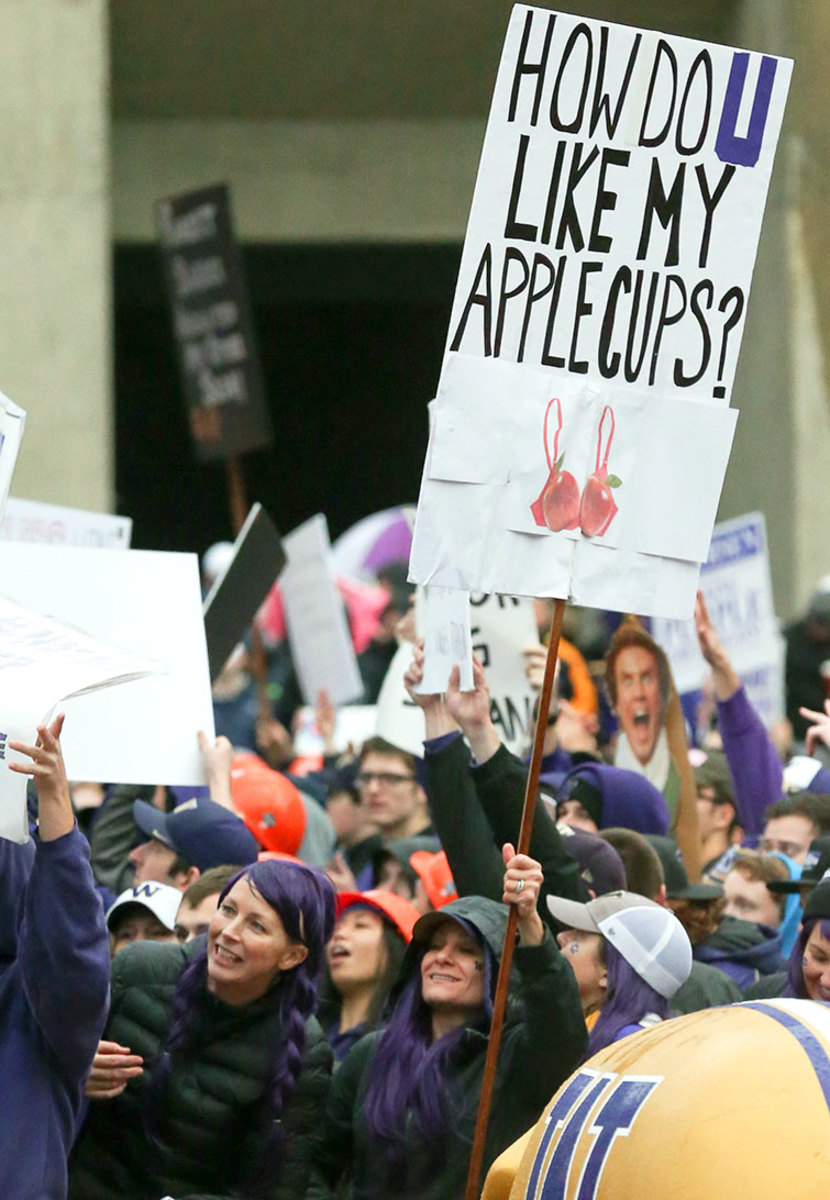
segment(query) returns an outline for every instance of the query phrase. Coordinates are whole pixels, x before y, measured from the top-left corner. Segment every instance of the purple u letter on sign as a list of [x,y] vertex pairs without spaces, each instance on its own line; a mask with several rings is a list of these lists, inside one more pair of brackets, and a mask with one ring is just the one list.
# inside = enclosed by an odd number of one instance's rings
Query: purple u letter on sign
[[764,131],[777,65],[775,57],[765,55],[762,59],[746,137],[737,137],[735,130],[746,78],[749,54],[745,52],[736,52],[733,57],[715,148],[716,153],[721,162],[750,167],[755,166],[760,155]]

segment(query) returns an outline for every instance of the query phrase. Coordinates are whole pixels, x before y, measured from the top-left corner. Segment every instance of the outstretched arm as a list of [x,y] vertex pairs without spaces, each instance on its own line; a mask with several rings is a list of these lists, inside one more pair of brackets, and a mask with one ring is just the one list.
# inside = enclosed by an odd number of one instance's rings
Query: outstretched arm
[[[483,666],[474,658],[474,692],[460,693],[456,671],[450,677],[446,698],[447,707],[468,738],[477,763],[471,773],[477,799],[488,820],[492,838],[497,846],[515,842],[519,836],[528,776],[527,766],[510,753],[502,743],[490,718],[490,695]],[[543,900],[548,893],[583,900],[589,897],[580,877],[579,865],[567,849],[542,800],[537,797],[529,850],[530,856],[542,864],[544,879],[542,886]],[[546,920],[547,908],[544,902],[541,908],[542,917]]]
[[459,727],[440,694],[421,694],[415,690],[423,678],[423,647],[421,642],[413,649],[413,660],[405,675],[405,684],[411,697],[424,713],[426,732],[425,755],[426,786],[432,820],[446,854],[459,895],[482,895],[497,900],[501,897],[503,872],[501,856],[493,838],[490,826],[476,796],[469,770],[470,759],[469,752],[461,737]]
[[92,878],[87,843],[75,825],[60,743],[63,715],[47,726],[38,727],[38,742],[34,745],[11,741],[10,748],[32,760],[28,763],[9,763],[13,770],[33,777],[38,795],[39,832],[33,867],[26,889],[18,945],[18,960],[25,996],[44,1039],[69,1082],[80,1088],[95,1053],[107,1014],[109,983],[109,947],[102,906]]
[[739,818],[747,835],[759,834],[763,826],[765,808],[780,799],[783,776],[783,766],[765,727],[750,701],[722,645],[707,610],[702,594],[698,593],[695,611],[695,622],[701,653],[712,669],[717,700],[719,728],[734,785]]

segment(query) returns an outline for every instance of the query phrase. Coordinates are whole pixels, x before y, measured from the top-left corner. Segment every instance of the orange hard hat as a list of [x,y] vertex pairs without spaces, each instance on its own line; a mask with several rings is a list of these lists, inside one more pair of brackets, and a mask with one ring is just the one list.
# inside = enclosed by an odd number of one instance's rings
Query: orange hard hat
[[255,755],[246,753],[234,756],[231,766],[231,798],[234,809],[265,850],[279,851],[295,855],[303,839],[306,825],[306,812],[301,794],[292,782],[279,772],[272,769]]
[[453,879],[445,851],[432,852],[420,850],[414,852],[410,857],[410,863],[423,884],[430,903],[437,910],[452,901],[458,899],[458,893]]
[[411,902],[389,891],[378,889],[371,889],[364,892],[342,892],[337,895],[336,904],[336,914],[337,920],[348,908],[358,905],[364,905],[379,911],[392,925],[407,944],[411,941],[414,925],[421,915]]

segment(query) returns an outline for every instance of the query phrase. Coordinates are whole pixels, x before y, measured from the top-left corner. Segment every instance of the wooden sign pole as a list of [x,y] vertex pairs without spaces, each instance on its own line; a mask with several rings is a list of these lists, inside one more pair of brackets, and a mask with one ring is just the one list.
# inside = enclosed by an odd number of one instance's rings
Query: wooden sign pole
[[[518,915],[517,907],[511,904],[501,958],[495,996],[480,1098],[464,1200],[477,1200],[494,1083],[512,965]],[[518,854],[527,854],[529,850],[548,718],[565,607],[565,600],[556,599],[541,692],[520,828],[516,849]]]

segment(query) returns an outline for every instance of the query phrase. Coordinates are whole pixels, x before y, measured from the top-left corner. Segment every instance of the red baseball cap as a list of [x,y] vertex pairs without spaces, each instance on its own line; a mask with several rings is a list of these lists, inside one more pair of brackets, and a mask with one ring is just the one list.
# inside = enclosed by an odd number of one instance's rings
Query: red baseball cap
[[338,894],[336,900],[336,916],[337,920],[348,909],[357,905],[363,905],[378,911],[389,921],[407,944],[411,941],[413,928],[421,914],[409,901],[389,891],[378,889],[372,889],[365,892],[343,892]]

